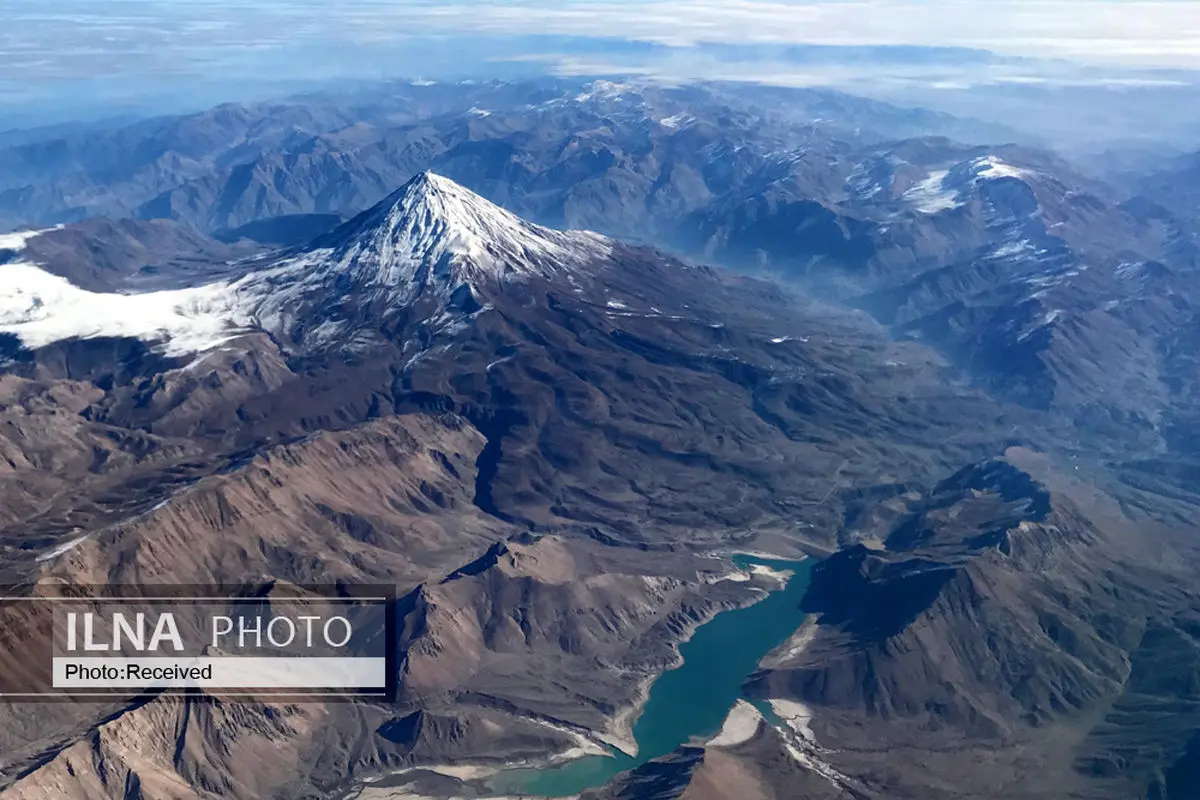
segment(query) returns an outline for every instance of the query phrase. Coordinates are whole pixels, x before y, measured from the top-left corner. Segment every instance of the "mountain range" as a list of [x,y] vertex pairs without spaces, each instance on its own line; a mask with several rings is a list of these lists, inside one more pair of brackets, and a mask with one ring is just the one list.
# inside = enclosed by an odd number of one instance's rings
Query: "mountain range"
[[[776,91],[719,84],[671,89],[644,84],[570,81],[457,83],[453,84],[397,83],[373,90],[255,105],[227,105],[193,115],[147,120],[103,129],[53,130],[0,148],[0,220],[11,225],[71,222],[95,215],[178,220],[212,233],[275,217],[299,214],[351,214],[375,203],[418,171],[432,168],[525,215],[550,224],[593,227],[610,204],[635,200],[659,219],[665,209],[702,205],[721,183],[734,187],[760,166],[766,153],[825,142],[832,133],[855,143],[934,134],[983,141],[1007,140],[1013,133],[994,126],[825,91]],[[616,223],[636,224],[632,212],[625,220],[606,219],[602,229],[628,237],[632,230],[607,230]],[[725,150],[744,148],[738,159],[726,159]]]
[[[287,105],[225,106],[201,114],[135,123],[99,133],[19,142],[1,152],[0,210],[9,198],[9,224],[46,225],[98,214],[177,223],[187,231],[264,247],[297,246],[329,230],[422,170],[432,168],[517,213],[550,227],[587,228],[628,241],[664,246],[679,255],[791,282],[816,296],[863,309],[896,334],[930,344],[976,380],[1021,403],[1046,405],[1058,398],[1093,416],[1109,411],[1085,408],[1097,397],[1120,398],[1118,412],[1154,421],[1174,404],[1159,378],[1177,369],[1164,361],[1172,333],[1189,318],[1187,277],[1200,259],[1200,232],[1186,206],[1165,202],[1148,175],[1140,186],[1102,184],[1054,154],[1025,145],[962,145],[945,136],[996,142],[1020,135],[950,117],[819,91],[749,89],[714,83],[668,89],[649,83],[544,82],[395,85],[342,98],[309,97]],[[1110,383],[1111,375],[1080,365],[1111,344],[1141,366],[1132,382]],[[1166,270],[1177,279],[1144,283],[1138,274]],[[1162,314],[1173,321],[1169,330],[1150,331]]]
[[1196,588],[1195,232],[1186,214],[1086,177],[1056,156],[1022,145],[961,145],[936,133],[976,139],[978,125],[819,93],[735,95],[719,85],[669,90],[598,84],[403,86],[385,105],[226,107],[195,117],[139,123],[96,138],[19,144],[7,151],[6,208],[49,228],[0,235],[0,566],[13,582],[59,579],[89,583],[382,582],[398,586],[403,690],[394,703],[246,706],[221,699],[0,706],[1,798],[123,798],[487,796],[471,771],[429,772],[428,766],[533,763],[572,749],[626,748],[648,681],[677,662],[677,644],[717,612],[754,603],[771,579],[730,565],[737,550],[820,558],[802,606],[809,620],[749,678],[747,697],[807,709],[810,719],[762,720],[733,746],[695,742],[583,795],[590,798],[845,798],[1189,798],[1200,720],[1200,600]]

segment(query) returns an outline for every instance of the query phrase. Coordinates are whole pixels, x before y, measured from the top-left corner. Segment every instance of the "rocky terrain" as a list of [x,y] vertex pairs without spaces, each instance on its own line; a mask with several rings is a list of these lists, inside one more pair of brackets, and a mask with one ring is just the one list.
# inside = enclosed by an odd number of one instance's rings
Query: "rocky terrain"
[[[48,225],[98,214],[155,221],[155,239],[192,235],[192,252],[215,257],[218,246],[195,239],[200,232],[272,247],[299,246],[381,199],[422,170],[433,169],[526,218],[558,228],[587,228],[625,240],[651,243],[701,261],[797,283],[807,292],[865,310],[898,336],[929,344],[981,385],[1023,405],[1072,407],[1085,426],[1116,412],[1135,430],[1151,427],[1173,400],[1162,392],[1172,334],[1191,319],[1189,277],[1200,262],[1200,234],[1193,207],[1171,198],[1189,179],[1184,161],[1157,174],[1104,184],[1057,155],[1021,144],[1018,132],[826,92],[736,88],[717,83],[669,88],[646,82],[537,82],[394,85],[343,96],[255,106],[226,105],[200,114],[146,121],[94,134],[18,143],[0,151],[0,202],[10,225]],[[1087,367],[1103,352],[1119,352],[1130,368],[1118,374]],[[115,240],[122,234],[96,230],[94,236]],[[1096,407],[1100,396],[1116,407]]]
[[1200,197],[1196,190],[1196,179],[1200,166],[1200,153],[1195,152],[1166,160],[1147,174],[1140,172],[1126,172],[1123,176],[1131,185],[1133,190],[1155,201],[1178,215],[1194,220],[1200,210]]
[[[213,265],[203,278],[182,267],[170,273],[192,287],[113,294],[98,283],[78,301],[98,309],[134,296],[144,309],[173,308],[162,328],[105,331],[103,315],[59,316],[40,294],[18,294],[5,321],[11,355],[4,378],[13,399],[6,407],[6,567],[12,575],[42,574],[90,582],[387,581],[404,595],[405,694],[395,707],[311,713],[253,735],[287,741],[299,758],[368,723],[372,745],[313,760],[301,783],[328,787],[416,760],[526,758],[621,737],[627,709],[642,696],[645,680],[672,660],[671,643],[720,609],[751,601],[752,585],[710,579],[729,568],[703,554],[730,546],[835,547],[827,501],[845,476],[933,470],[945,452],[987,450],[1003,435],[1002,417],[946,449],[934,408],[994,408],[979,394],[936,383],[936,364],[827,311],[804,312],[774,285],[735,279],[590,234],[561,234],[524,223],[440,177],[421,176],[381,205],[301,250]],[[182,763],[165,778],[162,762],[140,762],[116,745],[82,761],[73,744],[83,730],[114,737],[156,727],[142,717],[180,708],[165,701],[100,711],[56,706],[31,730],[8,727],[12,796],[44,796],[64,772],[80,775],[79,797],[102,785],[116,797],[132,782],[206,797]],[[10,262],[33,276],[105,275],[126,288],[135,260],[103,272],[55,261],[29,262],[55,233],[27,238]],[[242,765],[210,763],[200,742],[196,768],[223,774],[225,791],[253,796],[264,784],[239,783]],[[187,714],[231,741],[250,734],[211,717],[222,706],[199,705]],[[194,319],[218,314],[226,328],[213,342],[192,338]],[[178,305],[180,291],[202,290],[214,303]],[[262,774],[284,793],[299,784]],[[323,286],[344,285],[338,306]],[[813,425],[813,413],[826,414],[832,427]]]
[[[1186,217],[1088,178],[1052,155],[1023,147],[962,145],[929,134],[959,133],[970,123],[814,94],[788,112],[767,92],[736,98],[719,87],[652,89],[599,84],[401,86],[392,101],[221,108],[203,115],[141,123],[92,139],[19,144],[0,154],[10,182],[0,201],[43,225],[101,213],[117,216],[0,238],[0,567],[11,582],[382,582],[398,587],[402,689],[392,703],[257,705],[212,699],[2,706],[0,798],[481,797],[486,770],[631,747],[631,726],[652,677],[676,663],[678,643],[718,612],[750,604],[772,586],[762,575],[732,575],[731,551],[822,556],[802,606],[809,621],[761,663],[722,731],[584,794],[588,798],[1186,798],[1194,795],[1200,652],[1195,581],[1195,235]],[[609,235],[670,245],[675,255]]]
[[[303,214],[352,214],[372,205],[422,169],[435,169],[527,216],[555,225],[596,228],[621,235],[654,229],[638,222],[638,209],[660,222],[667,213],[705,203],[712,193],[739,185],[773,149],[820,143],[832,134],[859,141],[941,134],[971,141],[1008,141],[1017,134],[1001,127],[826,91],[782,91],[716,83],[670,89],[631,83],[546,80],[521,82],[401,83],[254,105],[227,104],[198,114],[141,121],[109,129],[58,130],[28,142],[17,136],[0,153],[0,219],[14,225],[71,222],[95,215],[179,220],[206,231],[225,231],[276,217]],[[746,148],[736,159],[728,158],[734,146]]]
[[[1153,736],[1167,752],[1182,753],[1198,709],[1193,691],[1178,684],[1193,680],[1187,656],[1165,670],[1165,661],[1195,647],[1186,631],[1197,601],[1177,560],[1192,551],[1192,542],[1130,541],[1156,527],[1150,520],[1125,521],[1112,500],[1059,473],[1041,458],[1017,449],[1005,459],[974,466],[950,478],[887,523],[864,528],[864,543],[840,552],[821,565],[805,603],[817,624],[804,643],[763,669],[752,682],[752,693],[796,698],[812,707],[813,729],[833,765],[878,786],[891,785],[894,797],[1129,797],[1162,790],[1162,764],[1135,743]],[[899,772],[890,758],[898,749],[918,768]],[[872,735],[864,740],[861,726],[869,719]],[[963,762],[979,765],[962,775]]]

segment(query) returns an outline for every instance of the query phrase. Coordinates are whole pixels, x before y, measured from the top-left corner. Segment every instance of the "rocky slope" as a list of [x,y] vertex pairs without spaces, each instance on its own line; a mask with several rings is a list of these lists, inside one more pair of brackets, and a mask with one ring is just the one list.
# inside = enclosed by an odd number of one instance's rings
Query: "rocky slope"
[[[71,282],[76,274],[40,260],[45,234],[22,237],[0,278],[38,279],[9,295],[5,421],[5,568],[9,574],[96,582],[379,581],[394,584],[406,599],[404,692],[394,705],[281,711],[266,717],[218,703],[87,706],[7,707],[6,786],[13,797],[66,796],[313,796],[364,776],[445,760],[537,759],[602,738],[619,739],[648,677],[672,661],[672,644],[719,608],[752,600],[753,585],[711,580],[728,567],[701,554],[741,544],[784,551],[835,546],[836,489],[851,476],[929,473],[956,453],[990,449],[1003,437],[1003,412],[979,395],[937,383],[936,365],[918,350],[890,345],[855,321],[798,306],[774,285],[735,279],[589,233],[560,233],[527,223],[442,178],[422,175],[381,204],[301,249],[162,270],[160,285],[132,285],[133,259],[105,272],[123,293],[100,281],[87,290]],[[269,742],[305,766],[298,772],[255,772],[247,759]],[[963,437],[950,418],[985,410],[996,421]],[[159,324],[135,326],[110,311],[130,301]]]
[[[867,311],[892,332],[933,346],[969,379],[1005,399],[1042,409],[1060,405],[1075,424],[1109,437],[1114,414],[1131,434],[1123,445],[1153,449],[1169,434],[1160,423],[1177,406],[1163,354],[1173,347],[1157,315],[1166,315],[1172,330],[1192,324],[1191,276],[1200,261],[1200,239],[1190,211],[1135,182],[1115,187],[1090,179],[1050,152],[1009,144],[1008,132],[829,93],[705,85],[667,88],[652,83],[566,82],[391,86],[384,92],[258,106],[225,106],[197,115],[144,122],[94,136],[15,145],[3,152],[14,223],[58,223],[96,212],[173,220],[203,231],[298,246],[382,198],[396,185],[430,168],[537,222],[661,244],[723,266],[769,273]],[[1095,366],[1102,353],[1120,353],[1131,367],[1116,374]],[[1167,172],[1186,185],[1186,165]],[[1173,280],[1142,279],[1147,273],[1174,275]]]
[[[206,231],[222,231],[264,219],[297,214],[354,213],[373,204],[420,170],[433,168],[542,221],[557,225],[596,227],[601,220],[632,226],[624,230],[601,226],[623,236],[640,227],[638,213],[691,208],[725,184],[739,182],[743,166],[756,164],[756,151],[801,143],[830,134],[880,139],[940,134],[973,141],[1011,141],[1011,130],[821,90],[768,90],[718,84],[669,88],[647,83],[559,81],[394,84],[280,103],[220,106],[202,113],[142,121],[108,130],[54,131],[0,149],[0,219],[15,225],[72,222],[93,215],[179,220]],[[724,158],[738,144],[751,144],[736,165]]]
[[[1102,442],[1058,390],[1047,403],[1008,403],[963,381],[928,347],[888,341],[867,319],[802,300],[771,283],[731,275],[592,233],[555,231],[521,219],[444,178],[422,173],[379,204],[304,245],[270,253],[169,263],[147,284],[137,258],[111,259],[103,269],[73,271],[47,263],[42,234],[8,238],[0,328],[6,334],[0,419],[3,568],[12,577],[108,582],[361,581],[396,584],[402,601],[402,693],[391,703],[259,708],[219,702],[4,706],[1,797],[329,797],[385,775],[371,790],[450,796],[471,784],[463,769],[621,743],[649,677],[673,662],[673,645],[717,609],[752,601],[761,585],[717,579],[730,567],[712,554],[741,549],[828,554],[804,603],[814,620],[765,662],[747,689],[776,703],[777,717],[729,745],[694,746],[619,778],[596,797],[794,797],[796,786],[812,797],[1122,796],[1186,782],[1195,659],[1189,532],[1193,524],[1186,340],[1157,358],[1173,381],[1145,437],[1135,416],[1106,418],[1116,435]],[[962,230],[986,236],[997,208],[1043,223],[1036,187],[971,153],[953,185]],[[1128,276],[1151,286],[1115,315],[1171,336],[1172,283],[1145,265]],[[1124,357],[1092,392],[1137,379],[1142,362]]]
[[814,615],[814,626],[764,665],[749,687],[758,696],[799,700],[808,707],[810,729],[829,763],[891,797],[1108,797],[1162,796],[1164,762],[1144,746],[1149,736],[1160,754],[1182,754],[1200,708],[1194,688],[1197,650],[1188,629],[1198,601],[1178,560],[1194,550],[1194,542],[1167,536],[1150,519],[1130,519],[1110,498],[1025,451],[1015,450],[1004,460],[975,465],[859,528],[865,543],[842,551],[819,567],[804,607]]

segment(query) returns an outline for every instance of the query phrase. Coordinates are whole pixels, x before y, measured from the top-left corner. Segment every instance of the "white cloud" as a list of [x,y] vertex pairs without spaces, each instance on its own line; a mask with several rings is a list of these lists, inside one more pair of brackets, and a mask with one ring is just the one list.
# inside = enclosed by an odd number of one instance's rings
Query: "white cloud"
[[995,0],[827,0],[823,2],[772,2],[768,0],[657,0],[635,3],[580,0],[549,5],[530,2],[499,5],[452,4],[410,7],[394,12],[429,27],[501,34],[547,34],[608,37],[674,44],[686,43],[958,46],[992,50],[1003,54],[1149,66],[1200,67],[1200,3],[1193,0]]
[[[681,48],[692,44],[880,46],[899,45],[978,48],[1007,55],[1132,67],[1200,68],[1200,0],[640,0],[521,0],[499,3],[470,0],[282,0],[179,2],[160,0],[60,0],[51,6],[40,0],[9,0],[0,37],[0,74],[11,80],[86,78],[107,74],[151,75],[167,71],[236,77],[240,70],[256,76],[285,66],[246,61],[250,52],[281,51],[295,62],[312,48],[324,48],[320,58],[296,65],[308,70],[329,60],[329,50],[350,43],[408,50],[405,40],[423,39],[430,49],[464,35],[497,39],[551,35],[601,40],[651,42]],[[602,64],[612,59],[597,49],[582,59]]]

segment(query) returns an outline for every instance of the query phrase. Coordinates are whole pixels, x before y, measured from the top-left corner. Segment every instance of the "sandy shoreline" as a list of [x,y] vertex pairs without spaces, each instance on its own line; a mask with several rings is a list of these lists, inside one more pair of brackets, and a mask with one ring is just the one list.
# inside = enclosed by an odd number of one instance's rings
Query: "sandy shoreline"
[[717,555],[726,556],[744,556],[766,560],[797,563],[807,560],[809,556],[802,554],[791,556],[777,554],[760,551],[746,550],[731,550],[727,551],[722,551]]
[[780,584],[781,588],[786,585],[795,574],[793,570],[778,570],[762,565],[751,565],[748,571],[753,575],[762,576],[773,580]]
[[[346,800],[426,800],[417,794],[404,794],[404,787],[381,787],[371,785],[387,779],[423,772],[437,774],[463,781],[479,780],[491,777],[501,772],[513,769],[542,769],[589,756],[610,756],[609,752],[601,743],[601,737],[592,738],[579,731],[541,720],[528,720],[566,735],[574,740],[575,745],[542,759],[518,762],[477,764],[447,764],[417,765],[386,774],[365,779],[357,794],[348,795]],[[502,797],[494,797],[487,800],[510,800]],[[436,797],[428,800],[445,800]]]
[[[784,585],[795,575],[794,570],[782,570],[759,564],[752,564],[743,569],[736,568],[723,574],[706,576],[705,582],[712,584],[725,581],[738,582],[748,582],[756,576],[765,577]],[[738,555],[766,560],[796,563],[806,560],[807,556],[788,557],[756,551],[737,550],[739,551],[721,551],[708,554],[706,557],[726,562],[731,558]]]
[[810,743],[815,743],[815,738],[811,728],[811,721],[813,717],[813,711],[806,705],[797,701],[777,699],[773,699],[768,701],[773,711],[796,733],[803,739]]
[[786,666],[795,662],[808,648],[814,640],[818,631],[816,615],[809,615],[789,639],[765,655],[759,662],[760,668],[776,668]]
[[740,744],[753,738],[763,720],[762,714],[752,705],[743,699],[739,699],[728,714],[719,733],[707,742],[705,746],[716,747],[728,747]]

